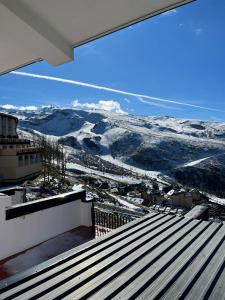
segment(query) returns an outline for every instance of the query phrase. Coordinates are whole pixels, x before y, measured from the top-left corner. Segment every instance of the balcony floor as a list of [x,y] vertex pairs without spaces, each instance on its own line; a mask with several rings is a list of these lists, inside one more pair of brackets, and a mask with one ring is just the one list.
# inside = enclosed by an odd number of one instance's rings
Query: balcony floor
[[73,230],[66,232],[35,246],[24,251],[16,255],[12,256],[0,261],[0,280],[8,277],[17,273],[25,270],[29,268],[47,260],[55,256],[73,248],[93,239],[92,228],[83,226],[81,226]]

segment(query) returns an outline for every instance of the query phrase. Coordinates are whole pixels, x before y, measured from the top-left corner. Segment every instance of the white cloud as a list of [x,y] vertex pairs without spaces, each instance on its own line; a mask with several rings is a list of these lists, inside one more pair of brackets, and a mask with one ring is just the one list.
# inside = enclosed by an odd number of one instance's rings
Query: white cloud
[[164,16],[170,16],[178,13],[176,9],[172,9],[167,11],[161,14]]
[[95,89],[102,90],[119,94],[136,97],[139,98],[139,97],[150,100],[148,102],[157,101],[169,104],[175,104],[179,105],[193,108],[206,110],[211,111],[221,112],[224,113],[225,111],[223,110],[197,105],[185,102],[181,102],[176,100],[173,100],[146,95],[135,93],[125,91],[107,87],[97,85],[78,81],[55,77],[43,75],[24,72],[14,71],[10,72],[10,73],[15,75],[24,76],[42,79],[64,83],[91,88]]
[[125,101],[128,103],[130,103],[130,100],[128,98],[124,98],[124,102]]
[[17,106],[9,104],[4,104],[6,105],[1,105],[0,107],[2,107],[4,109],[13,110],[28,111],[36,111],[38,108],[35,106]]
[[121,108],[120,103],[113,100],[99,100],[98,102],[94,103],[95,102],[90,102],[82,103],[77,100],[74,100],[72,104],[74,108],[83,109],[98,109],[120,113],[126,113]]
[[203,29],[202,28],[198,28],[196,29],[195,30],[195,34],[198,36],[202,34]]
[[54,106],[50,105],[42,105],[41,108],[52,108]]

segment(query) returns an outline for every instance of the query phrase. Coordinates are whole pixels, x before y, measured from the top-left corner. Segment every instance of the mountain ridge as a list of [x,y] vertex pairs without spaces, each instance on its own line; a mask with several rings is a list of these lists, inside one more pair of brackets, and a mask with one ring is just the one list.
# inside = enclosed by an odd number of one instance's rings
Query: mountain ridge
[[223,181],[225,174],[224,160],[225,146],[225,124],[221,122],[185,119],[180,119],[172,117],[143,116],[127,115],[101,110],[84,110],[49,108],[33,112],[26,112],[16,111],[10,113],[16,114],[20,118],[19,125],[20,129],[35,134],[43,134],[56,139],[61,139],[64,143],[68,147],[71,161],[77,152],[84,152],[92,155],[94,160],[96,157],[107,158],[111,158],[114,162],[118,161],[132,167],[136,167],[148,171],[153,171],[160,172],[173,178],[184,185],[198,188],[219,195],[225,191],[225,184]]

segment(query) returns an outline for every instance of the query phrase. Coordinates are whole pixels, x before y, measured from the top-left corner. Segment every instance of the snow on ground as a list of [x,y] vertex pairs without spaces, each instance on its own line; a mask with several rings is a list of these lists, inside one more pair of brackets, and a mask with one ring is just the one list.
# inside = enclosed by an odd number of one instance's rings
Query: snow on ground
[[131,166],[120,161],[116,159],[115,159],[110,155],[104,155],[99,157],[102,157],[100,158],[107,161],[113,164],[124,168],[130,171],[135,172],[141,175],[146,176],[157,179],[158,177],[161,173],[156,171],[148,171],[135,167]]
[[83,190],[83,185],[81,184],[74,184],[74,186],[72,188],[73,191],[78,191],[76,192]]
[[216,196],[206,193],[206,194],[208,197],[210,202],[216,203],[221,205],[225,206],[225,199],[216,197]]
[[118,195],[108,194],[112,197],[118,201],[119,203],[128,208],[131,210],[136,211],[141,211],[143,210],[139,207],[123,199],[121,199]]
[[[225,123],[204,121],[199,120],[179,119],[167,116],[146,116],[124,115],[112,112],[101,110],[93,110],[85,111],[73,109],[60,109],[56,107],[50,107],[31,114],[19,111],[13,112],[24,117],[20,124],[21,128],[24,128],[31,132],[45,134],[52,139],[74,137],[74,139],[68,139],[66,144],[74,146],[74,149],[67,147],[66,154],[75,154],[83,151],[91,155],[98,155],[103,159],[140,175],[155,179],[163,185],[175,182],[172,178],[165,177],[163,173],[151,170],[164,170],[165,174],[169,175],[173,168],[194,166],[207,160],[212,158],[212,155],[222,154],[225,150]],[[130,177],[118,176],[90,169],[88,165],[84,172],[122,182],[134,182],[135,178]],[[128,161],[133,159],[140,168],[129,166],[121,161]],[[111,153],[117,157],[118,159],[112,159]],[[151,169],[149,171],[143,170],[142,167]],[[76,168],[80,170],[82,166],[76,165]],[[221,163],[221,169],[225,166]],[[184,168],[183,172],[187,172]]]
[[208,159],[215,158],[225,154],[225,153],[221,153],[219,154],[210,156],[202,158],[203,159],[195,160],[194,161],[184,164],[183,167],[185,167],[194,166],[202,162],[203,161],[207,160]]
[[141,180],[134,179],[133,177],[127,176],[121,176],[108,173],[95,170],[91,169],[92,168],[85,167],[75,163],[67,163],[67,169],[70,170],[72,169],[82,171],[86,173],[91,175],[95,175],[113,180],[118,182],[130,184],[136,184],[141,182]]
[[124,206],[130,208],[128,209],[136,210],[140,210],[140,208],[139,208],[133,204],[121,199],[117,197],[116,196],[117,201]]
[[214,156],[210,156],[197,160],[184,164],[183,167],[195,166],[196,165],[203,161],[204,161],[213,157]]
[[172,181],[174,182],[174,179],[171,178],[167,175],[162,174],[162,172],[154,171],[148,171],[135,167],[131,166],[116,159],[115,159],[110,155],[101,155],[103,156],[98,156],[102,159],[120,167],[124,167],[123,168],[138,174],[139,175],[148,177],[152,179],[157,179],[158,184],[167,185]]
[[91,132],[92,128],[93,130],[94,124],[89,122],[85,122],[81,129],[79,131],[75,131],[64,136],[72,136],[78,139],[76,140],[82,144],[83,139],[87,137],[94,136],[93,132]]
[[128,200],[137,204],[141,204],[140,205],[143,203],[144,199],[142,198],[132,197],[126,196],[126,197]]
[[112,128],[106,131],[102,137],[102,141],[101,142],[103,146],[107,148],[107,147],[118,139],[118,137],[124,135],[124,134],[126,131],[126,129],[122,128],[115,127],[117,128]]

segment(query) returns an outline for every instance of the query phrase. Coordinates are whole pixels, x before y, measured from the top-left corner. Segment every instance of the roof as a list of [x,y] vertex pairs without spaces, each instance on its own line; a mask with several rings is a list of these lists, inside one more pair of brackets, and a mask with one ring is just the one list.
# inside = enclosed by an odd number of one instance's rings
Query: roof
[[213,223],[206,221],[194,220],[163,214],[150,213],[149,215],[134,221],[100,238],[93,240],[60,255],[50,260],[0,283],[0,289],[1,299],[98,299],[185,299],[222,299],[225,294],[225,287],[224,283],[225,277],[225,229],[223,224]]
[[186,215],[186,218],[190,218],[194,219],[201,218],[202,214],[203,214],[208,211],[208,206],[203,204],[204,205],[197,205],[192,208]]
[[187,194],[185,190],[183,189],[181,189],[177,190],[174,189],[170,190],[167,194],[168,196],[177,195],[183,194]]
[[73,60],[73,48],[110,33],[168,10],[192,1],[192,0],[120,0],[75,0],[43,0],[39,1],[35,0],[0,0],[0,24],[1,28],[0,37],[1,44],[0,53],[0,74],[4,73],[36,61],[44,60],[53,65],[59,65],[69,61]]
[[[18,118],[12,115],[11,115],[4,113],[0,112],[0,116],[9,118],[17,120],[15,121],[18,122]],[[0,49],[0,51],[1,51],[1,50]]]

